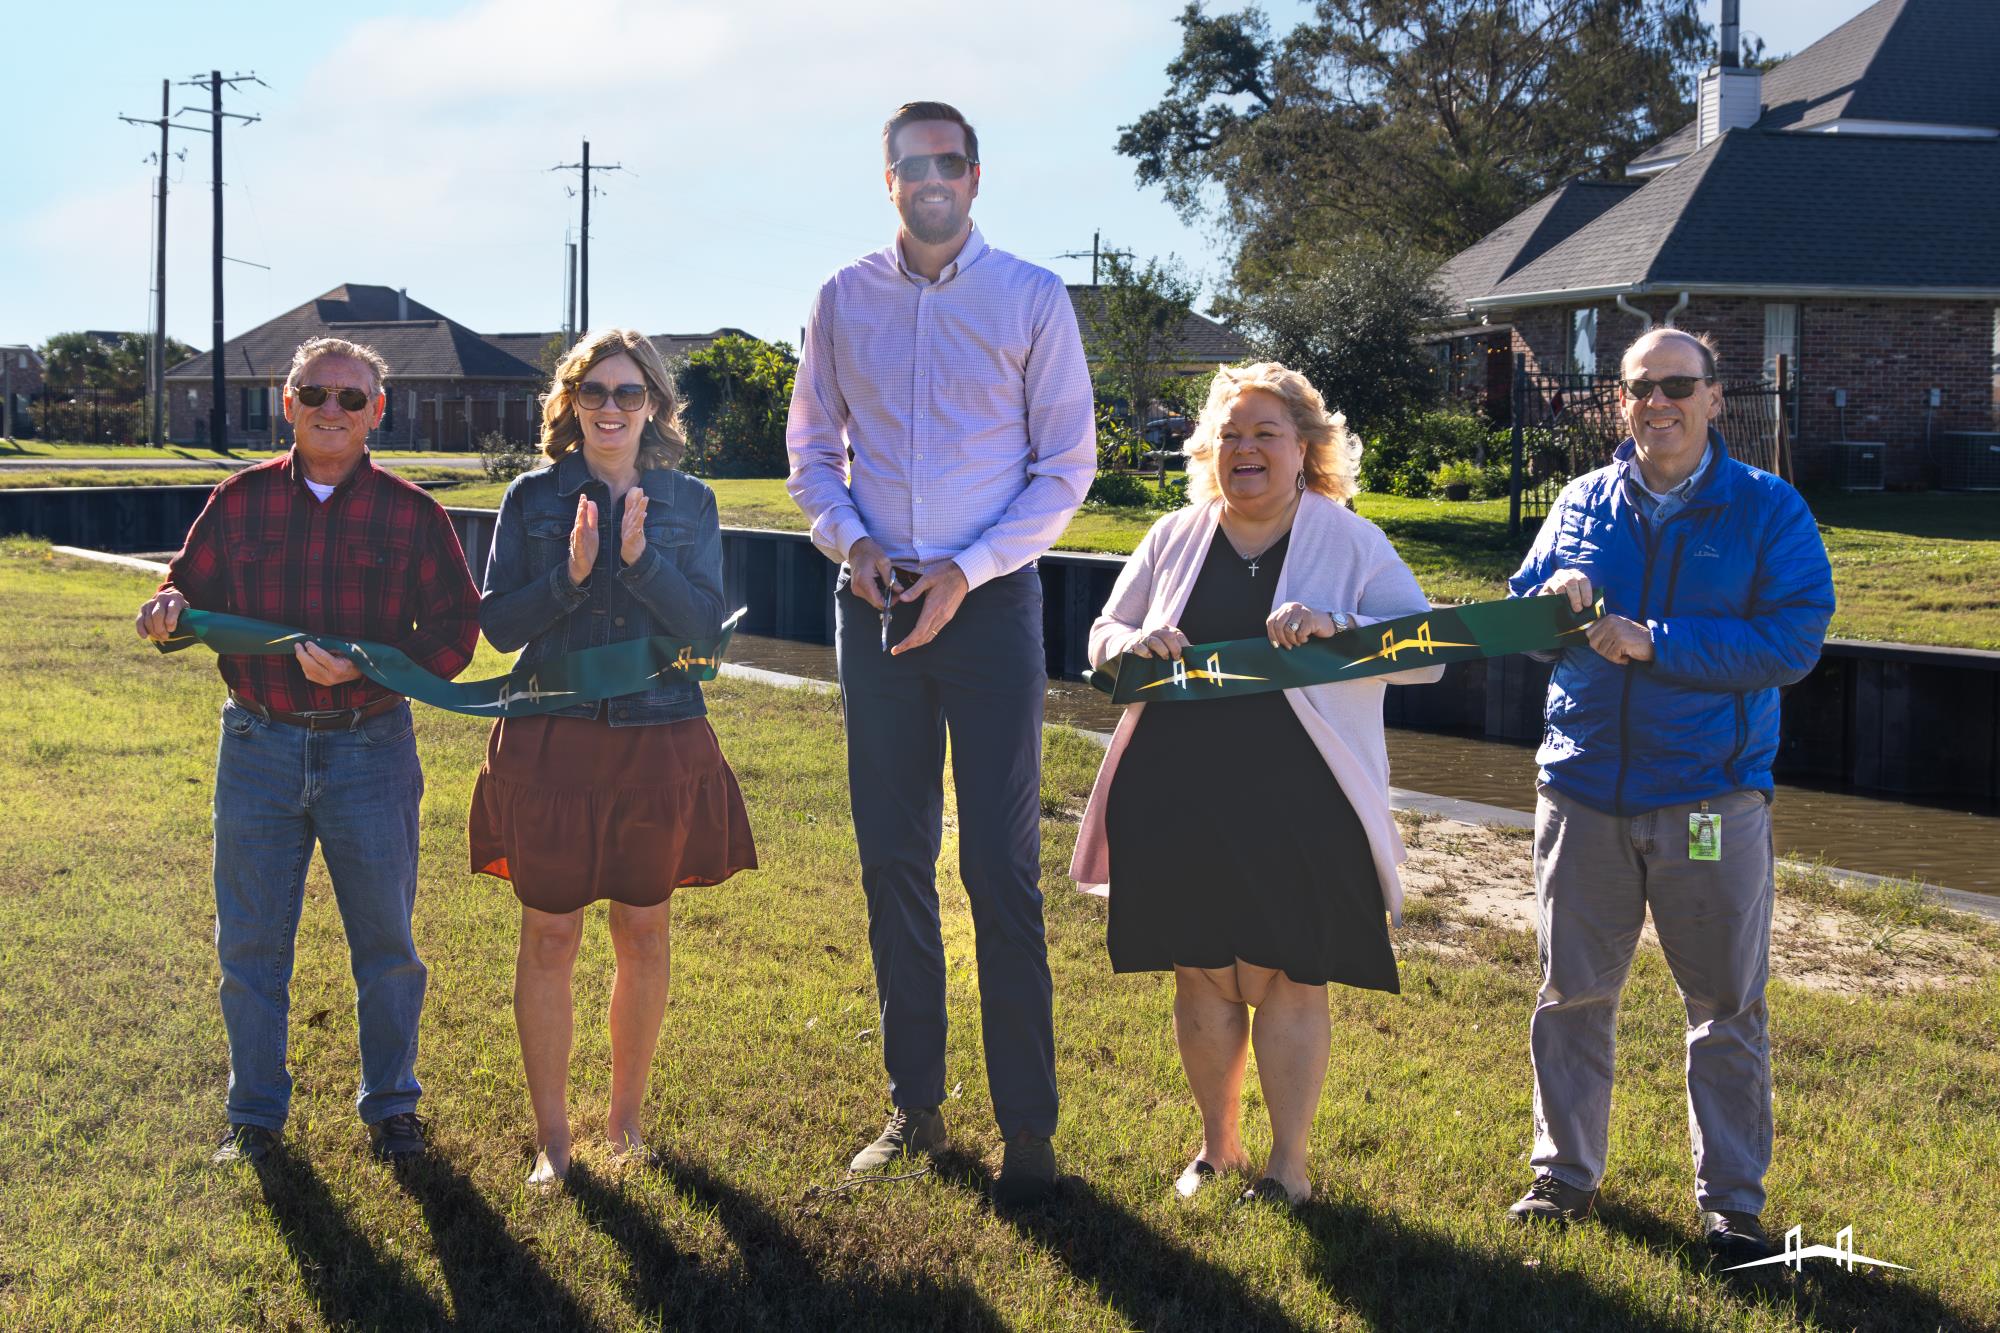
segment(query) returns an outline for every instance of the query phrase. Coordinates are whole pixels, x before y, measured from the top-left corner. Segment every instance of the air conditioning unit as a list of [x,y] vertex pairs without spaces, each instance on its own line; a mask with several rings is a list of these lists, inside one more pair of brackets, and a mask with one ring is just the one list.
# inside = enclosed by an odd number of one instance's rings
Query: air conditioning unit
[[1955,431],[1942,433],[1936,442],[1934,455],[1938,470],[1939,489],[1959,491],[2000,491],[2000,431]]
[[1886,445],[1882,442],[1839,441],[1831,443],[1834,484],[1840,489],[1850,491],[1880,491],[1884,489]]

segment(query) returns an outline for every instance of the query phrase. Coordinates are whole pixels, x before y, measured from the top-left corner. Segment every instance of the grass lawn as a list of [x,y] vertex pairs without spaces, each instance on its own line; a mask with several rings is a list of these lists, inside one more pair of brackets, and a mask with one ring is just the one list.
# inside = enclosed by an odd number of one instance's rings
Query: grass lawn
[[[244,448],[219,453],[204,445],[170,445],[165,446],[108,444],[24,439],[13,441],[0,440],[0,461],[38,458],[84,460],[103,460],[139,464],[162,461],[226,459],[260,461],[283,450]],[[451,454],[417,451],[375,450],[383,458],[466,457],[465,452]]]
[[[233,473],[233,469],[194,467],[167,468],[139,466],[109,466],[102,468],[67,468],[55,469],[17,468],[0,469],[0,489],[44,487],[197,485],[214,485]],[[457,482],[466,474],[454,468],[417,464],[396,466],[394,474],[413,481]]]
[[[1336,992],[1333,1064],[1314,1139],[1318,1201],[1296,1216],[1173,1199],[1170,1183],[1195,1145],[1197,1121],[1174,1057],[1165,978],[1111,975],[1103,953],[1104,903],[1072,893],[1062,872],[1099,750],[1071,733],[1050,732],[1044,786],[1044,876],[1065,1116],[1057,1147],[1074,1179],[1046,1206],[999,1214],[983,1192],[999,1155],[978,1050],[976,973],[949,812],[941,884],[949,967],[953,1152],[932,1175],[835,1193],[847,1156],[879,1126],[886,1099],[836,700],[723,680],[710,691],[713,719],[747,794],[765,869],[681,896],[673,999],[658,1059],[650,1130],[661,1164],[614,1179],[584,1163],[571,1192],[543,1199],[522,1191],[532,1145],[509,999],[517,911],[505,886],[467,874],[463,818],[485,731],[478,721],[419,708],[417,737],[428,775],[416,933],[432,972],[420,1068],[437,1152],[402,1179],[368,1160],[352,1106],[356,1062],[351,981],[327,881],[316,867],[308,884],[293,991],[295,1100],[285,1161],[262,1177],[205,1165],[221,1121],[226,1059],[215,999],[208,815],[220,685],[205,651],[158,658],[131,635],[146,576],[52,559],[39,543],[0,543],[0,646],[25,683],[0,702],[0,1091],[0,1325],[23,1328],[1076,1328],[1601,1329],[1976,1328],[2000,1322],[2000,1222],[1991,1205],[1994,1126],[2000,1115],[2000,974],[1946,991],[1848,996],[1773,985],[1778,1130],[1769,1219],[1821,1243],[1852,1223],[1857,1249],[1913,1269],[1842,1274],[1825,1262],[1765,1294],[1727,1289],[1700,1272],[1684,1127],[1681,1012],[1657,952],[1643,951],[1623,1008],[1610,1175],[1600,1222],[1556,1234],[1512,1231],[1500,1213],[1523,1184],[1530,1119],[1526,1026],[1536,975],[1531,936],[1474,927],[1447,954],[1402,940],[1404,995]],[[579,962],[574,1108],[580,1143],[601,1130],[609,1072],[603,1025],[611,958],[599,911]],[[1254,1092],[1245,1118],[1253,1155],[1265,1146]]]

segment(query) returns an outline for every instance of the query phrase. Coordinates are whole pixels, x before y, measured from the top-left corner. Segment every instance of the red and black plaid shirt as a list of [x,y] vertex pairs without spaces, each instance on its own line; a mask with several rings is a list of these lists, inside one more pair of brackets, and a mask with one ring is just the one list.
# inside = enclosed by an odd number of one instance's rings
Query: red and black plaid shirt
[[[324,503],[307,490],[295,451],[235,474],[216,487],[169,568],[165,588],[177,588],[193,608],[225,612],[349,639],[369,639],[398,647],[420,666],[448,680],[466,666],[476,647],[478,594],[450,519],[424,490],[374,466],[367,455]],[[294,656],[222,655],[219,660],[222,677],[237,694],[273,710],[300,712],[356,708],[391,693],[365,677],[329,687],[307,681]]]

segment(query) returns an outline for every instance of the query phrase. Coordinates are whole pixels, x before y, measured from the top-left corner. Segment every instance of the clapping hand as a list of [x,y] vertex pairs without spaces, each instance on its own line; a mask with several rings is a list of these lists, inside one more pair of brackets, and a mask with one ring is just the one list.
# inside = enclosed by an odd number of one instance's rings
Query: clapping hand
[[596,505],[587,497],[580,496],[575,519],[569,541],[568,571],[572,582],[580,586],[589,576],[595,564],[599,547],[598,514]]
[[620,544],[621,563],[628,567],[636,563],[644,553],[646,546],[645,520],[649,501],[643,491],[635,488],[627,494],[621,523]]

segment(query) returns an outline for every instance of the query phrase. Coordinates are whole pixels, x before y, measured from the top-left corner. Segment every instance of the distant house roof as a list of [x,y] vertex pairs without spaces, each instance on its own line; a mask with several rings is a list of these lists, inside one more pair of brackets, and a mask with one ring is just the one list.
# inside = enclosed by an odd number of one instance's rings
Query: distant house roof
[[2000,296],[2000,142],[1799,135],[1739,129],[1711,143],[1469,302],[1473,310],[1653,290],[1684,290],[1810,293],[1861,290],[1884,294]]
[[[1221,364],[1241,361],[1251,354],[1251,347],[1240,335],[1219,322],[1191,311],[1181,323],[1171,361],[1177,364]],[[1103,309],[1103,287],[1089,284],[1068,284],[1067,288],[1087,351]]]
[[1663,291],[1989,298],[2000,295],[2000,79],[1987,72],[2000,64],[2000,4],[1993,0],[1879,0],[1878,4],[1762,76],[1763,114],[1755,125],[1729,131],[1697,150],[1693,125],[1663,141],[1629,168],[1644,179],[1622,182],[1571,182],[1446,263],[1439,276],[1461,320],[1510,308]]
[[1470,302],[1530,263],[1642,187],[1642,181],[1571,180],[1448,262],[1439,272],[1438,283],[1456,320],[1469,318]]
[[[295,349],[310,337],[339,336],[372,347],[390,364],[390,379],[487,379],[539,381],[542,372],[535,366],[493,344],[476,332],[387,287],[346,283],[224,343],[224,372],[227,379],[279,380],[288,372]],[[211,377],[212,356],[206,351],[171,369],[168,379],[201,380]]]
[[[2000,52],[2000,5],[1991,0],[1882,0],[1763,74],[1760,129],[1825,130],[1839,122],[1897,122],[1935,126],[2000,128],[2000,79],[1994,71]],[[1684,158],[1696,148],[1697,125],[1691,122],[1641,154],[1627,168],[1637,174]]]

